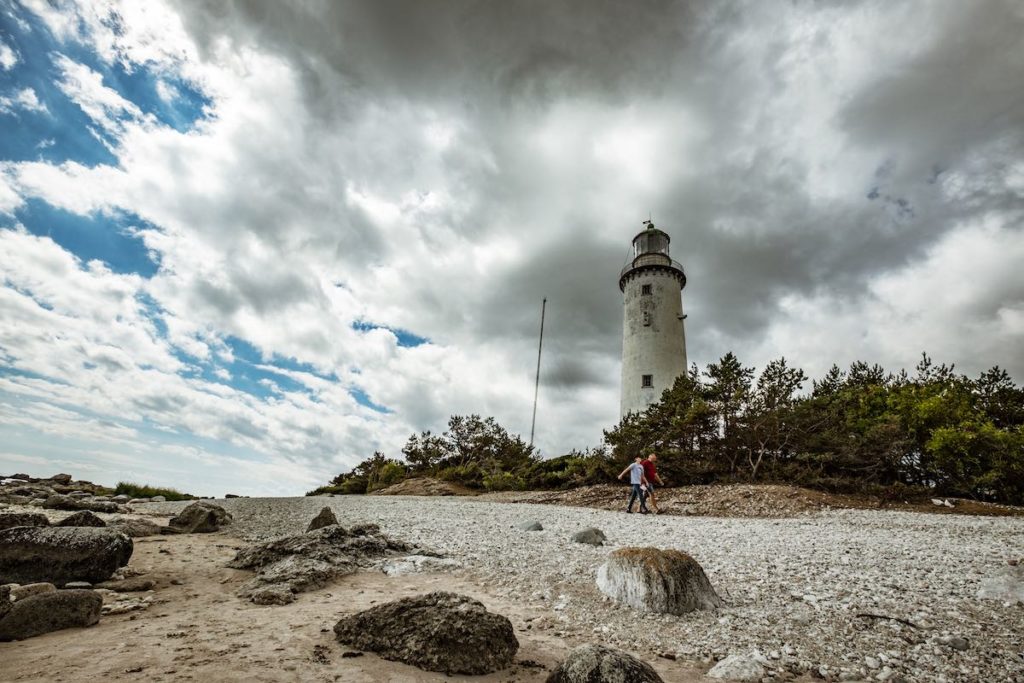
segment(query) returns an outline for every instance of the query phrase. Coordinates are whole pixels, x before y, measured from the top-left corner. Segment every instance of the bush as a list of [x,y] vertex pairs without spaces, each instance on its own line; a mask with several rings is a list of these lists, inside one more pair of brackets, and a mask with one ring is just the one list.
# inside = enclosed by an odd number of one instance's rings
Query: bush
[[523,478],[512,473],[508,472],[498,472],[492,475],[485,476],[483,480],[484,487],[490,491],[524,490],[526,486]]
[[184,493],[172,488],[162,488],[152,487],[148,485],[140,485],[130,482],[119,482],[114,490],[114,495],[127,495],[133,498],[151,498],[155,496],[163,496],[169,501],[196,500],[196,496]]

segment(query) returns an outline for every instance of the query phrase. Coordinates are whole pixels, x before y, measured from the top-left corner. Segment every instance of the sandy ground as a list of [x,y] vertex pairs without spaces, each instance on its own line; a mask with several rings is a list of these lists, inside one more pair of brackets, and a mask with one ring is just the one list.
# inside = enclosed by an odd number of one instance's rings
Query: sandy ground
[[[344,577],[326,589],[300,595],[296,602],[285,606],[258,606],[235,597],[235,591],[252,574],[223,567],[242,543],[223,532],[213,534],[135,539],[135,551],[129,565],[157,582],[152,605],[147,610],[103,617],[96,627],[61,631],[14,643],[0,643],[0,680],[7,681],[344,681],[353,683],[443,681],[541,681],[575,643],[527,628],[530,622],[544,615],[542,611],[490,594],[485,587],[456,575],[423,573],[392,578],[373,570]],[[435,590],[455,591],[481,600],[490,610],[506,615],[514,625],[520,645],[515,667],[486,676],[451,676],[426,672],[367,653],[347,659],[341,655],[352,650],[336,642],[332,628],[341,616],[384,602]],[[668,683],[703,680],[701,665],[687,665],[662,659],[650,662]],[[183,585],[170,584],[177,578]]]

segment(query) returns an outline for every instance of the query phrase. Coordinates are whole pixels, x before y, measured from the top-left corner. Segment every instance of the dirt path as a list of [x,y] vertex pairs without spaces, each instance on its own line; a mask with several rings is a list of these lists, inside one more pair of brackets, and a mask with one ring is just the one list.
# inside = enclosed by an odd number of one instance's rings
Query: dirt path
[[[138,538],[130,565],[157,582],[149,609],[125,614],[104,616],[96,627],[56,632],[17,643],[0,643],[0,659],[5,681],[339,681],[354,683],[388,681],[542,681],[571,647],[588,642],[532,630],[531,622],[543,614],[489,593],[487,587],[472,583],[461,574],[415,574],[391,578],[374,570],[351,575],[322,590],[304,594],[288,606],[261,607],[242,600],[233,594],[250,573],[223,567],[242,543],[238,539],[221,533],[202,535]],[[332,627],[341,616],[383,602],[434,590],[457,591],[481,600],[491,610],[510,617],[521,645],[514,667],[488,676],[447,676],[380,659],[371,653],[344,659],[348,649],[335,641]],[[704,680],[700,667],[679,662],[647,659],[668,683]]]

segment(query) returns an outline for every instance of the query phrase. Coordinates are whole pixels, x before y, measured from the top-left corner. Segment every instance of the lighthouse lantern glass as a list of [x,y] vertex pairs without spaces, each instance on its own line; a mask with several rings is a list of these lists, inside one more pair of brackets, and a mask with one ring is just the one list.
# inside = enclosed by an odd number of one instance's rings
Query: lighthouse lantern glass
[[659,231],[649,230],[638,235],[634,241],[634,258],[641,255],[655,253],[660,254],[669,255],[669,239],[667,235]]

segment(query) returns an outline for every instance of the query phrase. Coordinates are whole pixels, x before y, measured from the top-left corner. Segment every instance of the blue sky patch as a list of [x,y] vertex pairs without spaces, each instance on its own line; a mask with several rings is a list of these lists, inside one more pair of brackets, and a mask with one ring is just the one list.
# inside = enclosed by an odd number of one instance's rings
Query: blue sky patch
[[393,328],[386,326],[377,324],[367,321],[361,320],[352,324],[352,328],[359,331],[368,331],[376,329],[384,329],[393,333],[397,339],[398,346],[408,348],[412,348],[424,344],[430,343],[429,339],[399,328]]

